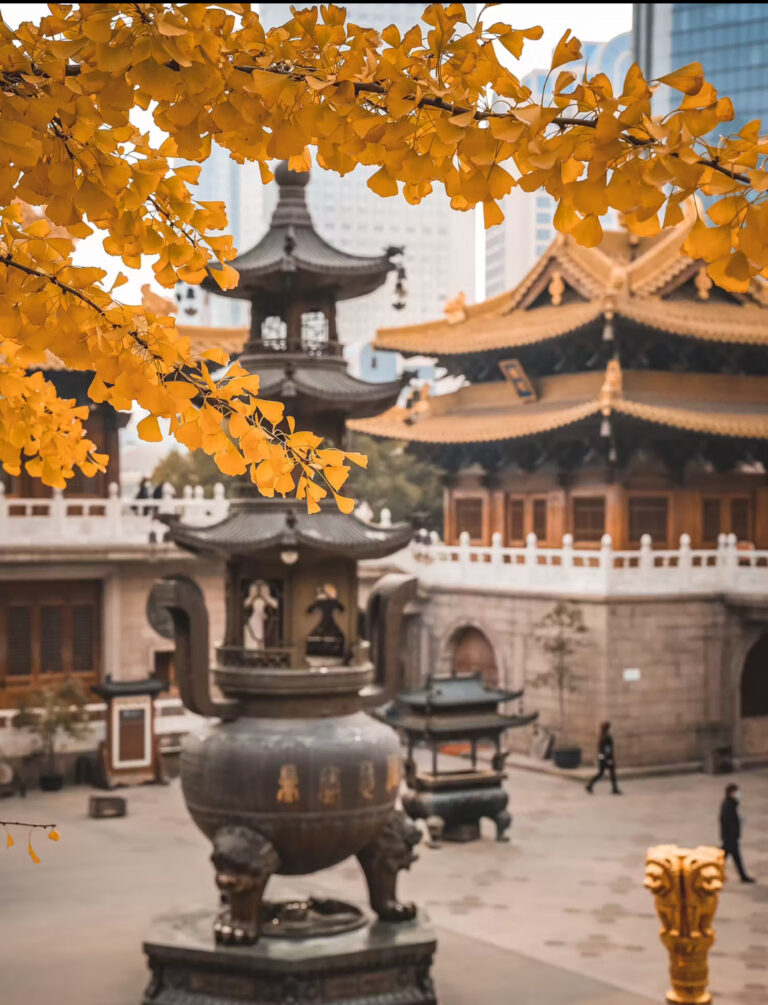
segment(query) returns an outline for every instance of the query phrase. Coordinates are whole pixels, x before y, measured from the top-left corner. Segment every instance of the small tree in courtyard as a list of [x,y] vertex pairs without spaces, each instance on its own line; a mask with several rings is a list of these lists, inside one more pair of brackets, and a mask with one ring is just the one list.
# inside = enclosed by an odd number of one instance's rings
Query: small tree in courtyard
[[558,733],[562,738],[566,733],[566,696],[578,691],[583,676],[575,670],[573,660],[579,648],[581,635],[587,631],[581,609],[574,603],[559,601],[536,626],[536,639],[547,656],[549,664],[548,669],[538,674],[529,681],[532,687],[552,687],[556,689],[558,700]]
[[35,737],[39,745],[39,751],[44,757],[44,775],[56,777],[56,751],[59,738],[63,735],[76,739],[82,739],[88,731],[87,695],[81,683],[75,680],[66,680],[54,685],[45,687],[22,698],[19,703],[20,709],[11,722],[15,728],[27,728]]

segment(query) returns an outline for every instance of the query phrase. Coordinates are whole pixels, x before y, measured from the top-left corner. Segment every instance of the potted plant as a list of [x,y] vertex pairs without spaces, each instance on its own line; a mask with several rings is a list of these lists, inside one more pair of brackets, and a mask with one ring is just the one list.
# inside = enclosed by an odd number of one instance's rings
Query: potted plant
[[64,776],[56,770],[56,745],[61,733],[75,739],[83,738],[88,730],[87,695],[81,684],[74,680],[66,680],[54,685],[47,686],[22,698],[19,710],[12,720],[13,727],[26,728],[35,736],[38,743],[38,752],[44,757],[44,765],[39,778],[41,790],[56,791],[62,788]]
[[566,696],[577,691],[583,677],[574,670],[572,659],[579,647],[579,636],[587,631],[580,608],[574,603],[559,601],[537,626],[536,638],[548,657],[550,667],[531,679],[530,684],[534,687],[548,686],[557,689],[559,720],[557,739],[553,752],[554,763],[560,768],[578,768],[581,762],[581,747],[567,742]]

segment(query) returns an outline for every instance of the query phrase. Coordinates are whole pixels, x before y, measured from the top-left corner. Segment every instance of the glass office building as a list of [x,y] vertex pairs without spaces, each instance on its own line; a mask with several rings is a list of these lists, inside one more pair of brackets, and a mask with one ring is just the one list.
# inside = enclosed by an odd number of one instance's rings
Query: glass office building
[[[633,34],[634,57],[648,78],[656,78],[674,69],[695,61],[701,62],[706,76],[721,94],[733,100],[735,112],[734,124],[727,131],[735,131],[748,122],[758,117],[768,124],[768,91],[766,87],[766,71],[768,67],[768,3],[644,3],[634,5]],[[658,97],[668,101],[674,96],[666,89],[661,89]]]

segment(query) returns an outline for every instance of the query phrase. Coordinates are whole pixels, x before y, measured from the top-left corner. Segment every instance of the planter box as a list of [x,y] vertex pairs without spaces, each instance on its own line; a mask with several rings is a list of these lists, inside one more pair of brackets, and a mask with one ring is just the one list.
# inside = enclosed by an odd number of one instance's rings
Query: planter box
[[565,747],[555,748],[553,755],[554,764],[558,767],[564,769],[577,769],[581,764],[581,747]]

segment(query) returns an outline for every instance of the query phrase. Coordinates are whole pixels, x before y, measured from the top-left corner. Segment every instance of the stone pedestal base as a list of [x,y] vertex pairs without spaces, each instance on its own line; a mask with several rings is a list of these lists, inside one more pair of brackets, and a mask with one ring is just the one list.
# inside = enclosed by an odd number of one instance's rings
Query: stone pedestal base
[[207,911],[177,918],[158,926],[144,946],[152,974],[141,1003],[147,1005],[311,1005],[437,1005],[430,971],[436,944],[434,933],[420,920],[399,924],[372,922],[355,931],[329,937],[302,939],[262,938],[256,945],[243,947],[217,946],[212,938],[214,915]]

